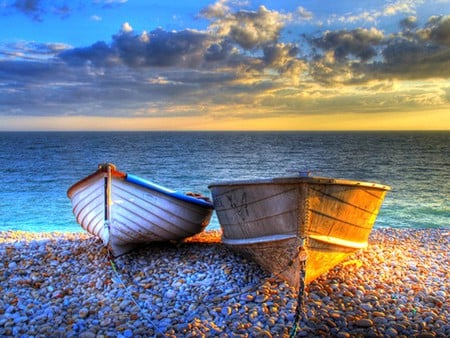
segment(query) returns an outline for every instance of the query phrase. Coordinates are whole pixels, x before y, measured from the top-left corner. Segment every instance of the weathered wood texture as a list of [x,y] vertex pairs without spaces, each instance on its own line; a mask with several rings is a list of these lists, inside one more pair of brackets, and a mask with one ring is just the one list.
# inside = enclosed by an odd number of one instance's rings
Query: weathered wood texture
[[335,266],[357,250],[366,246],[368,238],[385,195],[389,187],[371,183],[311,177],[304,177],[279,179],[216,183],[209,186],[212,193],[214,204],[223,233],[223,242],[235,249],[248,255],[264,268],[286,280],[292,286],[297,287],[299,282],[299,265],[298,254],[303,241],[308,254],[306,265],[306,282],[311,281]]

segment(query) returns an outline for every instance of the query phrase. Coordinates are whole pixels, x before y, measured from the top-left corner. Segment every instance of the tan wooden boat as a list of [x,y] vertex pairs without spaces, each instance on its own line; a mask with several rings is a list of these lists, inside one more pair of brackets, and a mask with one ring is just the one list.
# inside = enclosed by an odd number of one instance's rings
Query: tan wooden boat
[[77,221],[86,231],[100,238],[114,256],[123,254],[138,246],[151,242],[179,240],[192,236],[204,230],[210,220],[213,210],[213,204],[203,196],[196,194],[185,194],[171,190],[131,174],[118,171],[114,165],[108,163],[99,165],[98,170],[73,185],[68,189],[67,194],[71,201]]
[[208,186],[212,194],[214,206],[221,226],[223,243],[238,251],[248,255],[262,267],[285,280],[293,287],[298,287],[300,282],[300,266],[304,266],[304,255],[306,249],[306,276],[304,282],[308,283],[337,265],[353,253],[367,245],[368,238],[385,195],[390,188],[384,185],[340,179],[316,177],[303,175],[294,177],[215,183]]

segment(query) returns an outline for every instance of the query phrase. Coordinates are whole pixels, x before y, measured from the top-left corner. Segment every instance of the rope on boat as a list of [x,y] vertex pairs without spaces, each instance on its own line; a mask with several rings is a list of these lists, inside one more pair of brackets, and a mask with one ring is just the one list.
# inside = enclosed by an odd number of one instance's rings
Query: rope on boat
[[298,189],[299,196],[304,196],[303,203],[299,203],[298,222],[299,226],[297,229],[297,238],[299,239],[298,254],[294,259],[297,259],[299,263],[299,289],[297,295],[297,303],[294,320],[290,336],[292,338],[296,335],[301,319],[306,319],[306,314],[304,309],[304,305],[306,281],[306,266],[308,257],[307,246],[308,236],[307,238],[306,231],[310,225],[310,217],[311,211],[309,203],[310,202],[308,185],[304,182]]
[[299,262],[300,279],[299,280],[299,289],[297,295],[297,304],[295,314],[294,321],[290,335],[290,338],[296,337],[295,336],[299,327],[299,323],[301,319],[306,319],[306,314],[304,308],[304,304],[306,281],[306,263],[308,256],[305,245],[304,240],[300,247],[298,256]]
[[[121,277],[120,273],[118,272],[116,263],[112,257],[110,257],[110,262],[112,269],[115,274],[116,277],[125,290],[125,291],[127,295],[133,303],[137,306],[139,310],[147,320],[154,328],[158,333],[164,336],[164,334],[152,320],[148,315],[148,314],[143,311],[143,309],[132,294],[128,289],[125,284]],[[154,336],[156,337],[156,333]]]
[[[300,281],[299,290],[297,296],[297,305],[295,313],[294,321],[290,335],[290,338],[294,338],[299,327],[298,325],[301,319],[306,317],[304,310],[304,299],[306,283],[305,281],[306,273],[306,266],[307,254],[305,246],[301,246],[298,253],[300,276]],[[120,284],[122,285],[131,301],[135,304],[143,315],[159,334],[164,336],[164,334],[152,320],[140,305],[125,284],[117,268],[117,265],[112,255],[109,256],[110,264],[115,275]],[[257,290],[269,281],[272,281],[280,276],[283,271],[280,272],[280,273],[265,279],[250,289],[243,292],[232,293],[211,299],[210,302],[213,303],[220,302],[226,299],[251,292]],[[161,297],[157,294],[150,291],[152,290],[147,290],[152,294]],[[156,337],[155,333],[154,337]]]

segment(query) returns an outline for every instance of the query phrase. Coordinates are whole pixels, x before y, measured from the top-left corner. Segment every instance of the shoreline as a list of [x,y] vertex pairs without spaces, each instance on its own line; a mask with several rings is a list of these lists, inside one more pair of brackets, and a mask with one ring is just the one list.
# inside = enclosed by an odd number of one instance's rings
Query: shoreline
[[[0,336],[45,337],[146,337],[151,336],[186,337],[203,336],[238,337],[288,337],[294,320],[296,301],[296,290],[262,270],[253,262],[233,252],[220,243],[220,230],[208,230],[179,244],[156,243],[117,258],[113,268],[101,241],[86,233],[32,233],[21,231],[0,231]],[[413,229],[377,228],[372,231],[368,246],[307,286],[305,300],[306,317],[299,325],[297,337],[450,337],[450,276],[448,271],[450,238],[450,228]]]

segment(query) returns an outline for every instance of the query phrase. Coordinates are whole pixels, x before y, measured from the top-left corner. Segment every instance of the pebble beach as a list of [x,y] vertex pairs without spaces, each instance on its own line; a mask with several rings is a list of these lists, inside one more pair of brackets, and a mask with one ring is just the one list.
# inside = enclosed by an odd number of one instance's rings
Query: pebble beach
[[[297,291],[276,277],[261,270],[255,263],[233,252],[220,243],[220,231],[208,231],[178,244],[167,243],[151,245],[112,260],[99,240],[85,233],[34,233],[9,231],[0,233],[0,337],[290,337],[297,304]],[[450,337],[450,284],[449,263],[450,233],[448,228],[428,229],[420,230],[383,228],[372,231],[368,247],[353,255],[346,261],[308,285],[304,297],[305,316],[301,319],[296,332],[296,337]]]

